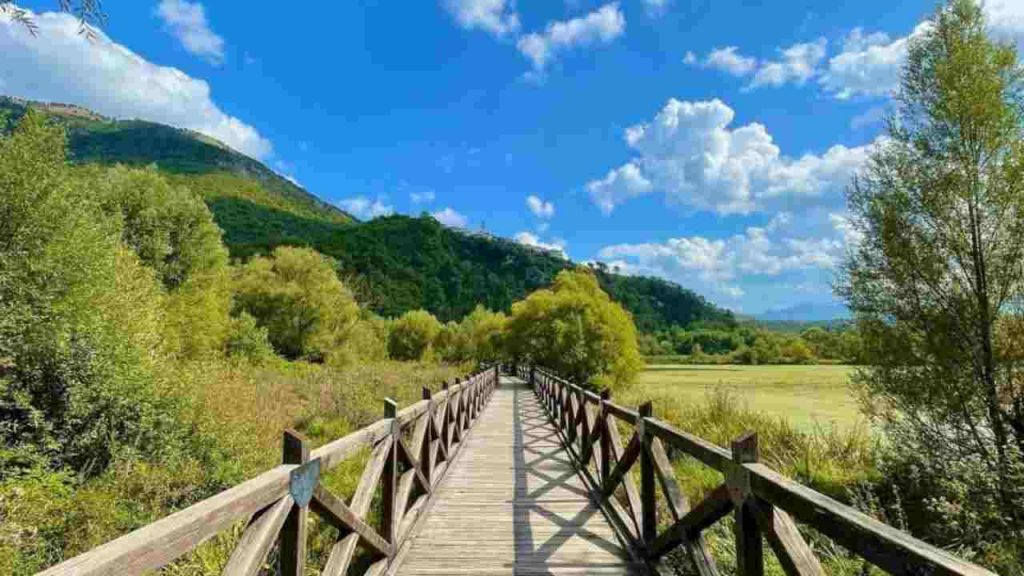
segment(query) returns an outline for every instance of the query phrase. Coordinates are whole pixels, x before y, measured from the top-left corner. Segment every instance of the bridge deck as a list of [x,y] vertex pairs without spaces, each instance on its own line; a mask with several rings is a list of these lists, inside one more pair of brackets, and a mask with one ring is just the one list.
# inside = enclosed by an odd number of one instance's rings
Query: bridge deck
[[640,573],[621,545],[601,510],[594,505],[533,392],[518,379],[502,376],[502,386],[496,390],[434,498],[433,503],[396,572],[401,575],[473,574],[481,576],[504,575],[531,576],[535,575],[628,574]]

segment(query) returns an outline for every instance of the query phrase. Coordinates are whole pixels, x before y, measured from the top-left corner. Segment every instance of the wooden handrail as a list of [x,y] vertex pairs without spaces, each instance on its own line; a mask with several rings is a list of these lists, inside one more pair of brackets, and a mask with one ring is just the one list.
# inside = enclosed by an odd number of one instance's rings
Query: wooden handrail
[[[390,565],[431,494],[498,384],[499,368],[492,365],[435,394],[424,392],[424,399],[397,412],[388,400],[385,418],[310,452],[307,442],[295,432],[285,431],[285,463],[234,487],[39,573],[37,576],[85,576],[141,574],[162,567],[199,546],[209,538],[243,520],[250,520],[224,574],[249,574],[258,571],[276,539],[282,548],[279,568],[282,575],[303,573],[307,541],[304,516],[311,509],[339,528],[339,540],[332,550],[323,574],[345,574],[357,546],[362,546],[377,558],[366,573],[380,573]],[[366,448],[375,448],[355,494],[348,504],[319,483],[320,475]],[[386,482],[383,520],[375,527],[366,519],[378,482]],[[411,446],[402,437],[402,430],[415,425]]]
[[[541,367],[518,365],[515,372],[531,385],[561,435],[569,453],[625,539],[658,571],[660,558],[672,549],[683,545],[701,576],[712,576],[719,573],[701,535],[704,529],[731,512],[736,520],[737,565],[740,576],[762,576],[764,569],[762,542],[766,539],[788,575],[823,575],[822,567],[795,527],[793,518],[824,534],[862,558],[891,574],[943,574],[963,576],[997,576],[992,572],[883,523],[787,477],[758,462],[757,434],[747,432],[733,443],[731,451],[644,413],[612,402],[607,391],[597,395]],[[667,464],[662,442],[722,473],[727,481],[696,506],[690,509]],[[674,518],[665,531],[650,530],[658,524],[654,504],[659,484]],[[618,420],[633,426],[634,432],[625,451],[619,439]],[[628,471],[639,463],[642,469],[639,493]],[[588,418],[591,411],[596,414],[597,422],[580,432],[581,413]],[[625,508],[613,495],[618,486],[625,488]]]

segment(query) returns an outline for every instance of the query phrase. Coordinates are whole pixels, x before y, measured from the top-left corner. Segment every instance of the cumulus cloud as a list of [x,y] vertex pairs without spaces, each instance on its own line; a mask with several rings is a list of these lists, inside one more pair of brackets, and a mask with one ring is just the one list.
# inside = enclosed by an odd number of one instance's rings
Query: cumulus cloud
[[556,55],[574,48],[609,43],[625,33],[626,20],[617,3],[609,3],[594,11],[583,16],[566,21],[556,21],[548,23],[543,32],[524,35],[517,42],[518,50],[531,61],[535,72],[542,72]]
[[[789,277],[799,278],[810,270],[828,274],[836,267],[845,252],[848,240],[840,229],[847,222],[839,214],[816,214],[809,227],[806,219],[797,222],[785,216],[773,218],[768,225],[747,227],[742,233],[720,238],[697,236],[670,238],[663,242],[613,245],[600,249],[599,258],[629,273],[654,275],[669,278],[720,297],[737,298],[747,293],[744,287],[761,279]],[[818,287],[827,291],[827,285]]]
[[174,68],[154,65],[125,47],[113,42],[97,29],[95,38],[89,39],[79,33],[79,20],[72,15],[61,13],[30,14],[38,28],[38,36],[33,38],[23,26],[0,12],[0,90],[9,95],[38,100],[78,104],[105,115],[117,118],[137,118],[194,130],[212,137],[251,157],[262,159],[271,156],[272,146],[255,128],[225,113],[213,102],[209,85]]
[[868,157],[870,146],[850,147],[835,145],[820,155],[806,154],[798,158],[785,157],[763,125],[755,123],[733,128],[734,111],[720,100],[688,102],[671,99],[652,121],[626,129],[626,142],[636,155],[631,161],[610,171],[604,179],[592,181],[585,185],[592,199],[605,214],[611,213],[616,206],[630,199],[659,190],[673,203],[693,208],[711,210],[724,214],[749,212],[774,207],[806,207],[818,204],[838,203],[849,179]]
[[381,198],[372,199],[365,196],[357,196],[339,200],[337,203],[343,210],[362,220],[372,219],[381,216],[389,215],[394,213],[393,206],[386,204],[385,200]]
[[728,46],[712,49],[703,60],[691,52],[687,52],[683,60],[687,64],[720,71],[736,77],[752,77],[747,89],[769,86],[777,87],[792,83],[803,84],[815,76],[821,63],[825,59],[827,42],[825,38],[820,38],[814,42],[800,43],[779,50],[779,58],[775,60],[759,60],[753,57],[741,54],[737,46]]
[[513,2],[506,0],[444,0],[444,6],[462,28],[468,30],[480,29],[497,37],[501,37],[518,32],[520,25],[519,17],[515,11]]
[[825,38],[820,38],[815,41],[795,44],[787,48],[780,50],[780,59],[761,63],[749,86],[751,88],[766,86],[778,87],[790,83],[803,84],[815,76],[819,65],[825,59],[827,42]]
[[554,252],[564,258],[568,258],[565,249],[566,244],[563,240],[555,239],[550,242],[545,242],[532,233],[523,231],[514,236],[515,241],[521,244],[532,247]]
[[685,55],[683,61],[687,64],[720,71],[740,78],[753,72],[757,66],[756,58],[744,56],[738,52],[738,46],[727,46],[713,49],[703,60],[699,58],[692,52],[688,51]]
[[821,85],[838,99],[847,99],[857,96],[886,96],[894,92],[898,86],[900,73],[907,56],[908,44],[911,37],[923,33],[927,30],[927,23],[921,23],[910,36],[891,40],[884,34],[865,34],[859,28],[852,31],[844,42],[844,50],[829,59],[827,69],[820,78]]
[[442,210],[432,213],[432,216],[439,222],[450,227],[461,228],[465,228],[468,222],[467,217],[460,213],[449,207],[447,207]]
[[209,62],[216,65],[222,63],[224,59],[224,39],[212,31],[207,20],[204,7],[201,3],[184,0],[161,0],[156,10],[157,15],[162,19],[168,31],[177,38],[188,52],[205,59]]
[[526,203],[530,211],[539,218],[545,219],[549,219],[554,216],[555,210],[553,203],[549,201],[545,201],[535,195],[531,195],[526,198]]

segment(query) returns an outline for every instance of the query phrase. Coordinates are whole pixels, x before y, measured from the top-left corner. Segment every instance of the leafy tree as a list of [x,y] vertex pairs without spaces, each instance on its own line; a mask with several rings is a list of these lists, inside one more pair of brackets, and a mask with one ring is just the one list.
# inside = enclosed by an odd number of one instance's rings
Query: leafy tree
[[603,377],[618,385],[628,384],[643,366],[638,347],[636,329],[629,313],[620,305],[614,302],[600,287],[593,273],[583,267],[559,273],[552,287],[536,291],[523,300],[513,305],[506,331],[506,346],[513,359],[531,361],[548,367],[588,385],[593,377]]
[[351,293],[339,280],[332,260],[310,249],[286,247],[276,248],[271,257],[256,257],[238,269],[235,280],[235,306],[254,317],[259,325],[267,330],[269,339],[277,352],[288,358],[320,361],[331,360],[331,354],[340,351],[358,322],[359,309]]
[[69,172],[65,163],[63,130],[47,124],[41,115],[27,114],[9,137],[0,137],[0,423],[0,433],[6,448],[40,454],[57,466],[68,466],[86,476],[101,472],[118,452],[137,450],[155,458],[179,448],[185,436],[175,382],[167,377],[161,290],[151,270],[145,268],[133,252],[122,245],[120,222],[107,216],[96,202],[96,197]]
[[942,541],[976,543],[979,534],[998,535],[1009,528],[1024,529],[1024,385],[1017,351],[1020,333],[1009,328],[1019,321],[1024,294],[1024,130],[1022,123],[1024,85],[1015,47],[989,39],[980,7],[971,0],[955,0],[938,11],[923,34],[912,39],[900,89],[898,111],[890,123],[889,140],[880,146],[848,192],[848,205],[863,239],[847,261],[839,290],[858,320],[867,364],[855,376],[866,404],[885,422],[893,445],[923,473],[918,485],[929,500],[926,516],[945,510],[971,510],[969,523],[944,521],[934,535]]
[[424,310],[414,310],[406,313],[393,321],[390,331],[388,348],[391,358],[399,360],[420,360],[425,358],[430,354],[435,340],[443,329],[440,323],[432,314]]

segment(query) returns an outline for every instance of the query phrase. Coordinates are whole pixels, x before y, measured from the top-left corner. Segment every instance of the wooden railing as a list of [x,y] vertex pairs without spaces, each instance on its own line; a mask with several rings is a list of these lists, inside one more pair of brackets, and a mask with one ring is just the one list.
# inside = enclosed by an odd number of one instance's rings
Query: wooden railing
[[[384,419],[310,452],[307,441],[293,431],[285,432],[282,465],[156,522],[46,570],[40,575],[137,575],[166,565],[220,532],[248,518],[248,524],[222,573],[230,575],[257,575],[274,545],[278,544],[278,573],[284,576],[300,576],[305,573],[307,516],[310,509],[339,530],[339,538],[332,548],[322,574],[326,576],[345,576],[358,547],[369,552],[373,560],[365,574],[383,574],[392,563],[459,447],[498,383],[498,367],[483,370],[433,395],[425,388],[422,400],[400,411],[392,400],[385,400]],[[373,449],[353,497],[348,502],[328,491],[319,481],[322,474],[366,448]],[[379,484],[381,488],[380,520],[374,525],[367,519]]]
[[[734,519],[737,571],[742,576],[761,576],[764,571],[763,540],[767,541],[785,572],[791,575],[819,575],[824,573],[818,559],[798,530],[794,519],[820,532],[850,551],[891,574],[936,574],[994,576],[991,572],[926,543],[798,483],[760,463],[757,435],[749,432],[733,441],[730,451],[654,418],[650,401],[635,410],[613,403],[607,390],[597,395],[538,367],[517,366],[517,374],[532,385],[594,495],[627,543],[658,572],[664,555],[681,546],[701,576],[717,575],[718,570],[701,532],[732,513]],[[692,508],[678,485],[665,444],[722,473],[725,481]],[[659,485],[669,512],[667,527],[659,530],[657,503]],[[619,422],[634,431],[626,443],[621,440]],[[638,464],[640,481],[638,488],[630,470]]]

